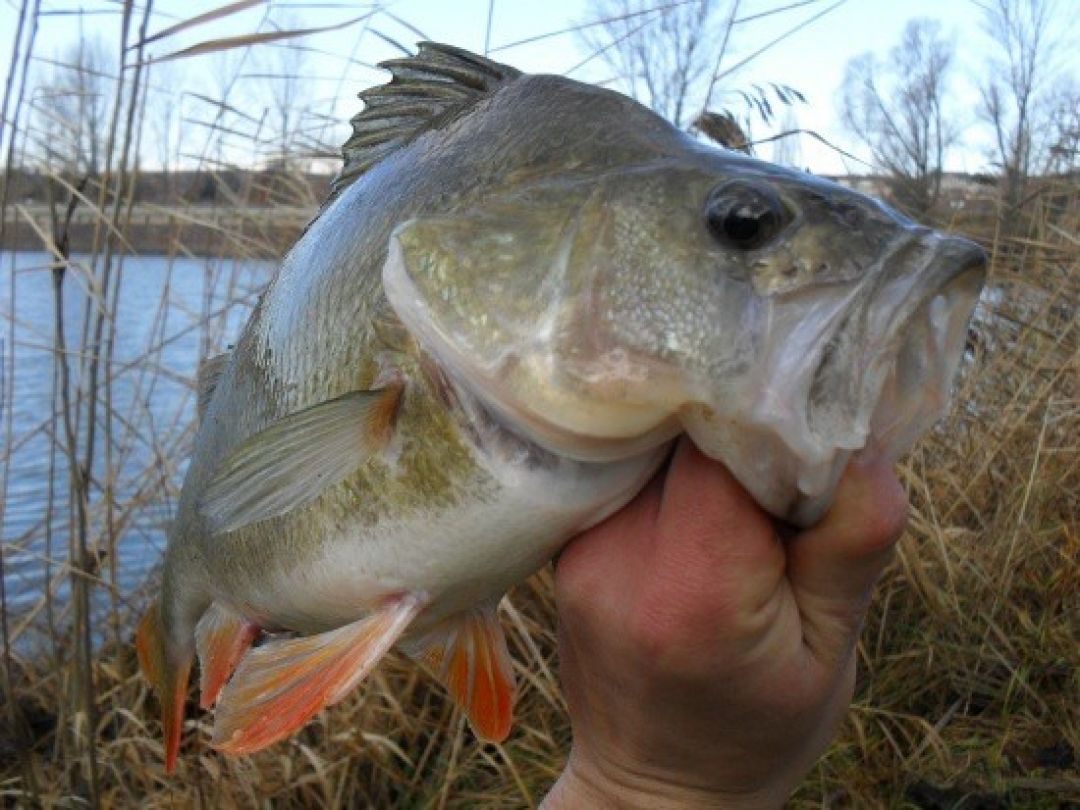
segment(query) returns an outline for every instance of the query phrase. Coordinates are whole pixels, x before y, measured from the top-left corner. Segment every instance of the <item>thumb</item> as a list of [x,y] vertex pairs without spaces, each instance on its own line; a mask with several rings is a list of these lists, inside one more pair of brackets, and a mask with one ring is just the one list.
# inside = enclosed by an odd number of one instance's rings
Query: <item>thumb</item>
[[805,639],[817,657],[835,664],[847,658],[859,630],[873,586],[891,557],[895,545],[906,525],[908,505],[907,497],[889,463],[883,459],[868,462],[854,461],[850,463],[839,484],[833,506],[820,523],[797,535],[790,542],[788,552],[788,575],[803,618]]

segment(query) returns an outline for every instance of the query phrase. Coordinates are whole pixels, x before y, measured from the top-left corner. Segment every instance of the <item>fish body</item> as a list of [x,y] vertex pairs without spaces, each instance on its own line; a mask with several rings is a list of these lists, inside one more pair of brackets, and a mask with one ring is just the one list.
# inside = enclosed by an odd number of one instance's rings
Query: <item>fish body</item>
[[[138,645],[143,668],[162,696],[168,767],[175,762],[187,672],[198,650],[205,707],[217,704],[214,743],[224,751],[247,752],[279,740],[347,692],[395,642],[429,666],[466,710],[480,735],[498,740],[509,731],[514,681],[494,609],[503,592],[545,564],[569,538],[620,508],[642,488],[682,432],[731,469],[764,508],[783,519],[809,525],[826,510],[844,465],[857,452],[895,455],[905,450],[942,410],[982,279],[984,259],[976,246],[923,229],[874,201],[825,181],[701,145],[631,99],[557,76],[531,76],[451,47],[425,43],[416,57],[391,62],[392,83],[366,92],[332,197],[280,266],[230,355],[217,363],[203,395],[202,419],[166,554],[161,595],[140,626]],[[252,649],[264,631],[279,635]]]

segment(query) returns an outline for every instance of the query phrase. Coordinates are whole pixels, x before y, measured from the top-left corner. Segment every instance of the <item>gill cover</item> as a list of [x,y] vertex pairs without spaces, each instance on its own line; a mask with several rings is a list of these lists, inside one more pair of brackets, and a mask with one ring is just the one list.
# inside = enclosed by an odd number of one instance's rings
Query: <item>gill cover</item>
[[673,411],[685,397],[674,367],[630,351],[605,328],[612,269],[597,241],[605,225],[598,194],[590,185],[568,183],[536,188],[454,216],[414,219],[396,228],[382,278],[388,299],[403,322],[451,376],[533,440],[562,455],[587,461],[606,461],[636,455],[674,436],[679,430]]
[[701,207],[716,179],[713,173],[666,159],[573,178],[554,178],[448,216],[418,218],[399,225],[391,239],[382,281],[389,301],[403,322],[449,374],[529,438],[553,452],[581,461],[602,462],[632,457],[669,440],[682,430],[679,409],[691,402],[710,402],[737,385],[762,334],[760,300],[746,280],[726,271],[730,250],[711,236]]

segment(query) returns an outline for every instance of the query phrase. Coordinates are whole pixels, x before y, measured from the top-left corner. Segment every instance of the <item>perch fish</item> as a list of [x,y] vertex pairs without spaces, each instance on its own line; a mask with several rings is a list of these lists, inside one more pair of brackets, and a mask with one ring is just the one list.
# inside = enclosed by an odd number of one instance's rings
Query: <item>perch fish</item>
[[511,729],[515,677],[495,608],[506,590],[545,565],[569,538],[604,519],[641,491],[681,433],[728,467],[762,507],[781,520],[809,526],[827,510],[845,464],[856,453],[897,457],[942,414],[984,277],[985,256],[975,244],[920,227],[879,202],[830,182],[700,143],[628,97],[557,76],[530,75],[447,45],[422,42],[416,55],[386,62],[392,81],[366,91],[329,199],[279,267],[232,351],[209,364],[200,378],[200,424],[165,556],[162,589],[137,630],[139,662],[161,699],[167,770],[176,764],[189,671],[197,654],[202,707],[215,709],[212,745],[227,753],[253,752],[283,738],[347,694],[394,644],[426,665],[460,704],[479,738],[502,741]]

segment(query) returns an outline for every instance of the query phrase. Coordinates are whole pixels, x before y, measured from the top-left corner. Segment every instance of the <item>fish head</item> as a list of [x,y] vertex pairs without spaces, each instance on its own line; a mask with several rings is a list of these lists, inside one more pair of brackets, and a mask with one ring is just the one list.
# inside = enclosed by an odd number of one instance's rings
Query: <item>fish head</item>
[[986,258],[975,244],[916,225],[879,202],[836,184],[685,140],[640,162],[590,171],[588,166],[501,190],[457,213],[413,218],[394,230],[382,279],[389,301],[406,326],[442,368],[508,426],[551,452],[584,461],[608,462],[639,455],[685,431],[702,451],[724,463],[767,511],[799,525],[810,525],[827,510],[842,471],[853,453],[898,457],[942,414],[965,343],[967,326],[983,283]]
[[894,461],[944,414],[955,375],[965,349],[968,326],[986,278],[986,255],[976,243],[922,227],[874,199],[835,184],[760,164],[705,190],[704,217],[707,233],[722,249],[712,254],[727,287],[733,279],[744,291],[741,328],[745,337],[714,336],[710,351],[720,358],[737,348],[727,361],[730,372],[699,367],[687,372],[687,400],[679,410],[681,425],[703,452],[724,462],[765,509],[798,526],[812,525],[827,511],[842,473],[853,455]]

